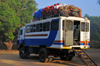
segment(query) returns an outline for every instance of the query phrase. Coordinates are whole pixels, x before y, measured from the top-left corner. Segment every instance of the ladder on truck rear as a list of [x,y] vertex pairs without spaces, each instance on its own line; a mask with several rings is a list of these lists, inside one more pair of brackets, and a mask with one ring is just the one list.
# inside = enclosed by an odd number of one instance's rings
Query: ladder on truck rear
[[83,50],[79,48],[77,49],[73,48],[73,49],[81,60],[88,66],[97,66],[97,64],[86,54]]

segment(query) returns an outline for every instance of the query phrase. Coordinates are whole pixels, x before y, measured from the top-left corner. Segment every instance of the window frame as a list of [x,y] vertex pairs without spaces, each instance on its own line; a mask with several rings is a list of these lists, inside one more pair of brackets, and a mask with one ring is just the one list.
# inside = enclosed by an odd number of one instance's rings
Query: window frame
[[[32,26],[31,24],[32,30],[31,32],[36,32],[36,26],[38,25],[34,24]],[[35,28],[35,29],[34,30],[34,28]]]
[[[89,32],[90,28],[89,30],[89,23],[87,22],[81,22],[81,31],[84,32]],[[85,23],[84,30],[82,30],[82,23],[84,23],[84,25]],[[88,27],[87,25],[88,23]]]
[[[59,29],[59,20],[55,21],[51,21],[51,31],[58,31]],[[58,28],[54,29],[54,26],[57,22],[57,27]],[[55,23],[53,26],[52,23]]]
[[[50,30],[51,22],[44,22],[42,25],[43,25],[42,27],[43,31],[50,31],[51,29]],[[45,24],[45,28],[44,28],[44,24]],[[49,27],[48,26],[49,26]],[[45,29],[45,30],[44,29]]]
[[[36,32],[42,32],[43,30],[43,23],[37,23],[39,24],[35,24],[37,25],[36,28]],[[41,24],[41,28],[40,26]]]
[[31,25],[27,25],[26,27],[25,25],[25,33],[32,33],[31,32],[31,28],[30,31],[28,32],[27,31],[27,26],[30,26],[30,29],[31,27]]
[[[67,20],[66,18],[65,20],[62,20],[62,30],[68,30],[68,31],[72,31],[73,30],[73,20]],[[64,24],[68,24],[64,22],[71,21],[72,22],[72,26],[70,30],[69,29],[65,29]],[[66,20],[66,21],[65,21]]]

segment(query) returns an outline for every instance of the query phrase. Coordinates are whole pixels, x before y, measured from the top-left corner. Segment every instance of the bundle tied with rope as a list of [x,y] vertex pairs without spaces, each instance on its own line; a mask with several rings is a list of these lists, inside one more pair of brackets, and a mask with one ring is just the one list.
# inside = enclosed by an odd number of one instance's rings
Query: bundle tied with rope
[[62,16],[68,17],[69,16],[82,17],[81,14],[82,10],[80,8],[73,6],[75,5],[70,5],[59,3],[53,5],[52,6],[48,6],[44,8],[40,9],[36,12],[34,12],[34,19],[42,18],[53,17],[51,16],[55,17]]

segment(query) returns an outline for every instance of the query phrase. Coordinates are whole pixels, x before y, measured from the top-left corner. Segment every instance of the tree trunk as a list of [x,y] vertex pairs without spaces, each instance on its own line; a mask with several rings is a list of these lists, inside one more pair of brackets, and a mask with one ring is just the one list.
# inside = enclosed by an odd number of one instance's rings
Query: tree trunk
[[8,50],[10,50],[8,51],[12,50],[12,48],[13,44],[11,40],[8,42],[2,42],[6,45],[7,49]]
[[2,44],[2,35],[0,35],[0,47]]
[[2,47],[2,35],[0,35],[0,50]]

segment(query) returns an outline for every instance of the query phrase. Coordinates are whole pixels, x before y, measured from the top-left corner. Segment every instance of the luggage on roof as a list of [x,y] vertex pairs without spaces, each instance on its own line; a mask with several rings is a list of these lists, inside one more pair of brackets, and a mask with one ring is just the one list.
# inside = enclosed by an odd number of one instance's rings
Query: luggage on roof
[[61,3],[58,3],[51,6],[48,6],[42,9],[40,9],[36,12],[33,13],[34,19],[43,18],[44,18],[55,16],[53,17],[57,16],[55,17],[59,16],[63,16],[67,17],[70,16],[81,17],[81,9],[77,7],[76,7],[73,5],[69,5]]

